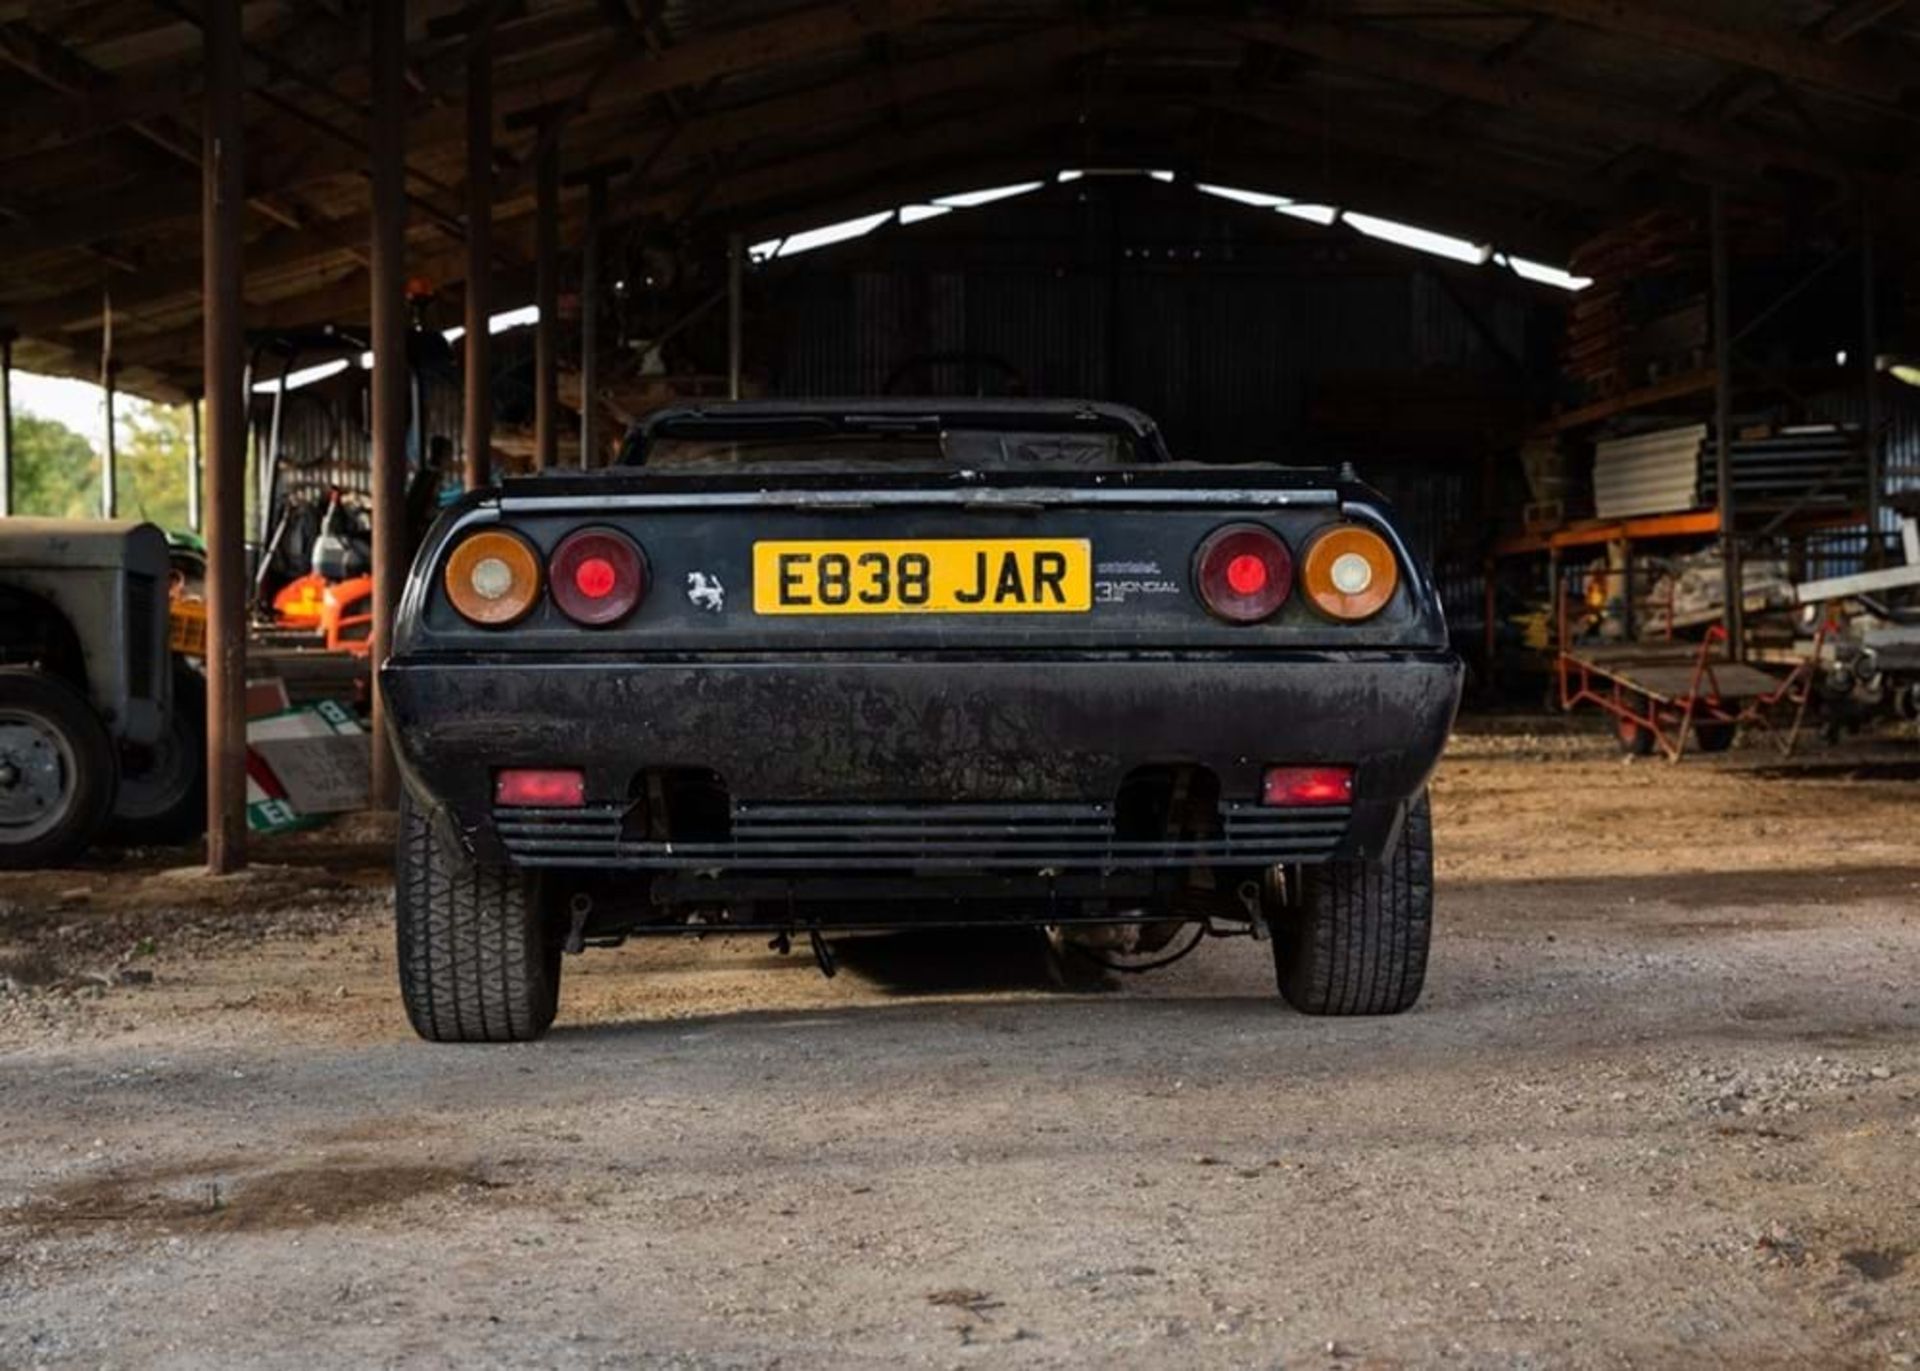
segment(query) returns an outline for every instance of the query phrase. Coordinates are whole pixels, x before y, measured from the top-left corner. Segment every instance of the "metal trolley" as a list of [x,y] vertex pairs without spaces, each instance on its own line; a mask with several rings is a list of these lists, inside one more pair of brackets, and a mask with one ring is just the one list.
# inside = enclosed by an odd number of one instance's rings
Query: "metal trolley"
[[[1671,762],[1679,762],[1691,742],[1702,753],[1727,751],[1742,727],[1759,727],[1775,735],[1783,754],[1792,754],[1815,688],[1813,684],[1829,625],[1821,623],[1809,653],[1782,676],[1730,658],[1725,627],[1712,624],[1698,642],[1674,640],[1654,643],[1574,644],[1570,635],[1565,590],[1558,595],[1556,673],[1559,704],[1564,711],[1588,702],[1609,714],[1622,749],[1632,755],[1650,755],[1657,750]],[[1777,722],[1790,713],[1790,722],[1783,732]]]

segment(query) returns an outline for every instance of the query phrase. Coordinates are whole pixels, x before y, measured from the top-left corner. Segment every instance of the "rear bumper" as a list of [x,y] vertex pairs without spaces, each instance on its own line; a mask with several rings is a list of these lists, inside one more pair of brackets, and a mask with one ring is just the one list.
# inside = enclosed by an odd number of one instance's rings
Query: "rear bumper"
[[[379,677],[404,771],[417,798],[451,822],[481,861],[600,870],[775,872],[816,870],[1045,872],[1260,865],[1376,855],[1393,842],[1403,805],[1423,787],[1441,753],[1459,697],[1461,666],[1450,652],[1312,653],[1246,655],[1087,654],[1018,660],[837,654],[668,660],[504,656],[394,660]],[[1115,829],[1114,802],[1127,775],[1156,764],[1207,767],[1220,784],[1218,825],[1177,839],[1131,840]],[[732,808],[729,830],[690,843],[654,841],[632,821],[636,776],[655,768],[709,769],[723,779]],[[1278,811],[1256,805],[1263,768],[1276,763],[1352,765],[1356,796],[1351,808]],[[494,810],[492,773],[507,766],[579,767],[586,773],[587,810]]]

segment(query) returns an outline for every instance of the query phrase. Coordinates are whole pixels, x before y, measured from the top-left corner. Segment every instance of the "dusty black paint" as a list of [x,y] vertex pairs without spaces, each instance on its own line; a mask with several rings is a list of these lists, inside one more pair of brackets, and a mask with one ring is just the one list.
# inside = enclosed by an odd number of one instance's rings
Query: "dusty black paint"
[[[383,685],[410,783],[487,862],[504,860],[491,801],[492,773],[501,766],[580,766],[599,815],[625,813],[647,772],[683,767],[718,773],[732,805],[1112,804],[1129,774],[1152,765],[1203,768],[1218,779],[1220,808],[1256,802],[1263,767],[1278,763],[1343,763],[1357,768],[1352,817],[1327,857],[1378,854],[1438,760],[1459,697],[1460,675],[1428,577],[1401,546],[1402,585],[1387,610],[1365,625],[1330,624],[1297,597],[1269,623],[1241,628],[1213,620],[1191,595],[1189,557],[1206,532],[1227,521],[1260,520],[1300,549],[1319,527],[1363,521],[1398,541],[1377,495],[1338,472],[1245,467],[1229,471],[1163,466],[1130,472],[811,475],[801,480],[629,472],[522,482],[468,497],[442,520],[416,563]],[[756,617],[751,611],[751,544],[755,538],[1001,537],[1034,534],[1091,539],[1096,565],[1157,566],[1158,589],[1074,615]],[[448,548],[468,527],[511,523],[543,550],[586,522],[619,526],[646,546],[656,590],[630,620],[612,629],[578,629],[544,607],[508,632],[473,629],[452,613],[437,585]],[[678,592],[682,575],[696,568],[728,585],[725,609],[703,608]],[[704,869],[713,857],[688,855],[687,869]]]

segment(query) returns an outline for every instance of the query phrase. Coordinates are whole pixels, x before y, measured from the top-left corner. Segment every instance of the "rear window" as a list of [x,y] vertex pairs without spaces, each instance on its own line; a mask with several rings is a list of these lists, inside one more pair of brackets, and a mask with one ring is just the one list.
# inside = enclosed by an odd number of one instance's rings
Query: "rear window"
[[846,469],[919,471],[1076,469],[1122,467],[1154,460],[1141,452],[1130,434],[1113,432],[1029,433],[974,429],[950,429],[935,433],[848,433],[805,437],[785,436],[735,437],[657,434],[632,459],[653,470],[703,472],[792,472]]

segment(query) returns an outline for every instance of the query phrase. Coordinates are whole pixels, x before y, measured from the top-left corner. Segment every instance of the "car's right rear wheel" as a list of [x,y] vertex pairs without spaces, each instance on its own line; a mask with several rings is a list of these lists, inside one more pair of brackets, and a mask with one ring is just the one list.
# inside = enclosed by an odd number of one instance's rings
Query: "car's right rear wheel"
[[545,911],[537,878],[525,872],[481,866],[440,831],[403,790],[398,815],[396,906],[400,982],[408,1018],[422,1038],[443,1042],[510,1042],[537,1039],[549,1028],[557,1011],[563,932]]
[[1280,994],[1291,1006],[1307,1014],[1349,1016],[1400,1013],[1417,1002],[1423,986],[1431,935],[1433,887],[1430,805],[1424,792],[1409,806],[1396,846],[1377,860],[1336,862],[1299,867],[1292,872],[1295,888],[1282,898],[1269,894],[1267,912]]

